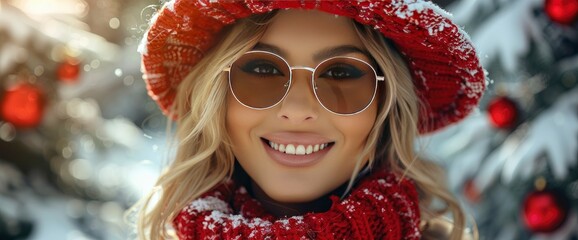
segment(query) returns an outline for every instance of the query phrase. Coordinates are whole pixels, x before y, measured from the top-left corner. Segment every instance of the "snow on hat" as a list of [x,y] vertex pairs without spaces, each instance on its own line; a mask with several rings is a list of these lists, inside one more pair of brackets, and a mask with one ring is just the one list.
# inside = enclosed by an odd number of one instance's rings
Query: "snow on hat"
[[173,0],[166,3],[151,20],[151,24],[139,48],[142,55],[143,78],[146,82],[149,95],[157,102],[164,113],[168,114],[173,104],[179,83],[203,56],[216,42],[220,31],[237,20],[256,14],[266,13],[278,9],[310,9],[348,17],[362,24],[371,26],[393,42],[406,61],[412,75],[418,96],[426,106],[427,111],[420,112],[419,127],[421,134],[434,131],[462,119],[475,109],[486,87],[485,72],[481,66],[474,48],[467,34],[451,21],[451,15],[427,0],[317,1],[297,0],[279,1],[268,1],[246,0],[242,1],[190,0]]

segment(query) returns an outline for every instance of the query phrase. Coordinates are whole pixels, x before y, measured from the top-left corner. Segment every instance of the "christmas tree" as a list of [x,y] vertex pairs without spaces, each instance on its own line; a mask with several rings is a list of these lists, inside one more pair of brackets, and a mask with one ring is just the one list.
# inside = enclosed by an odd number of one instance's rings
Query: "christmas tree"
[[578,239],[578,125],[578,0],[503,0],[479,1],[463,0],[453,2],[448,8],[454,15],[454,20],[469,32],[481,58],[482,63],[489,73],[488,88],[479,110],[462,123],[421,139],[418,145],[425,150],[424,157],[436,160],[447,168],[449,186],[462,200],[464,205],[473,216],[477,225],[481,239]]
[[165,138],[160,134],[164,124],[156,106],[145,93],[140,71],[140,57],[136,49],[148,20],[156,8],[147,6],[157,1],[71,0],[48,1],[44,0],[0,0],[0,239],[129,239],[133,232],[124,219],[124,212],[150,188],[157,176]]

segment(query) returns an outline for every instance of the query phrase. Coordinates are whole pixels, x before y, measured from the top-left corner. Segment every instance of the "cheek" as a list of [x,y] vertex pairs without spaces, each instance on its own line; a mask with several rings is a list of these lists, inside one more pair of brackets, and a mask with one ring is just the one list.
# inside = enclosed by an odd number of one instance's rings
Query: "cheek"
[[358,150],[356,149],[361,148],[365,145],[368,136],[375,123],[376,118],[377,114],[377,104],[374,102],[369,108],[362,112],[356,115],[347,117],[343,117],[338,121],[334,121],[337,129],[341,131],[345,140],[348,150]]
[[258,144],[260,144],[260,140],[255,133],[258,129],[263,127],[263,121],[267,118],[266,111],[258,111],[250,109],[238,103],[234,97],[228,92],[226,111],[226,126],[227,132],[232,144],[232,149],[237,157],[244,156],[253,153]]
[[231,94],[230,91],[227,95],[226,108],[226,124],[227,132],[234,146],[240,143],[244,143],[243,138],[249,136],[250,130],[253,124],[254,123],[250,122],[256,118],[249,116],[251,115],[249,109],[239,104]]

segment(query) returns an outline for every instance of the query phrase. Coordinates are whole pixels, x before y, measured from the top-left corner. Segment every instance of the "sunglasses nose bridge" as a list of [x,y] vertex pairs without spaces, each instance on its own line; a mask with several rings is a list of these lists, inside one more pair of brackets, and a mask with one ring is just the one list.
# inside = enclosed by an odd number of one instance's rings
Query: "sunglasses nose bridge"
[[305,66],[291,66],[290,68],[291,72],[291,76],[292,78],[294,77],[293,70],[305,70],[311,72],[309,81],[310,79],[313,88],[315,88],[313,78],[314,78],[313,75],[316,69],[314,68],[309,67]]
[[312,74],[315,70],[315,68],[313,68],[305,66],[293,66],[289,68],[292,70],[306,70],[311,72]]

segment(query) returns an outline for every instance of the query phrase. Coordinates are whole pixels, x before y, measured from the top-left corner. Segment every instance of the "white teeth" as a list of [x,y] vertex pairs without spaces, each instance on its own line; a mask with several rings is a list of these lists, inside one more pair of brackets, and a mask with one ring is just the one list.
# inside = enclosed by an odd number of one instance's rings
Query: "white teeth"
[[305,155],[306,151],[305,147],[302,145],[298,145],[296,149],[296,153],[294,154],[299,155]]
[[306,154],[311,154],[313,151],[313,147],[310,145],[308,145],[306,149]]
[[322,144],[308,145],[302,145],[286,144],[288,145],[280,144],[269,141],[269,146],[274,149],[280,152],[292,155],[306,155],[314,153],[319,151],[327,147],[328,147],[329,143]]
[[295,153],[296,155],[296,150],[293,144],[289,144],[286,146],[285,153],[294,155]]

